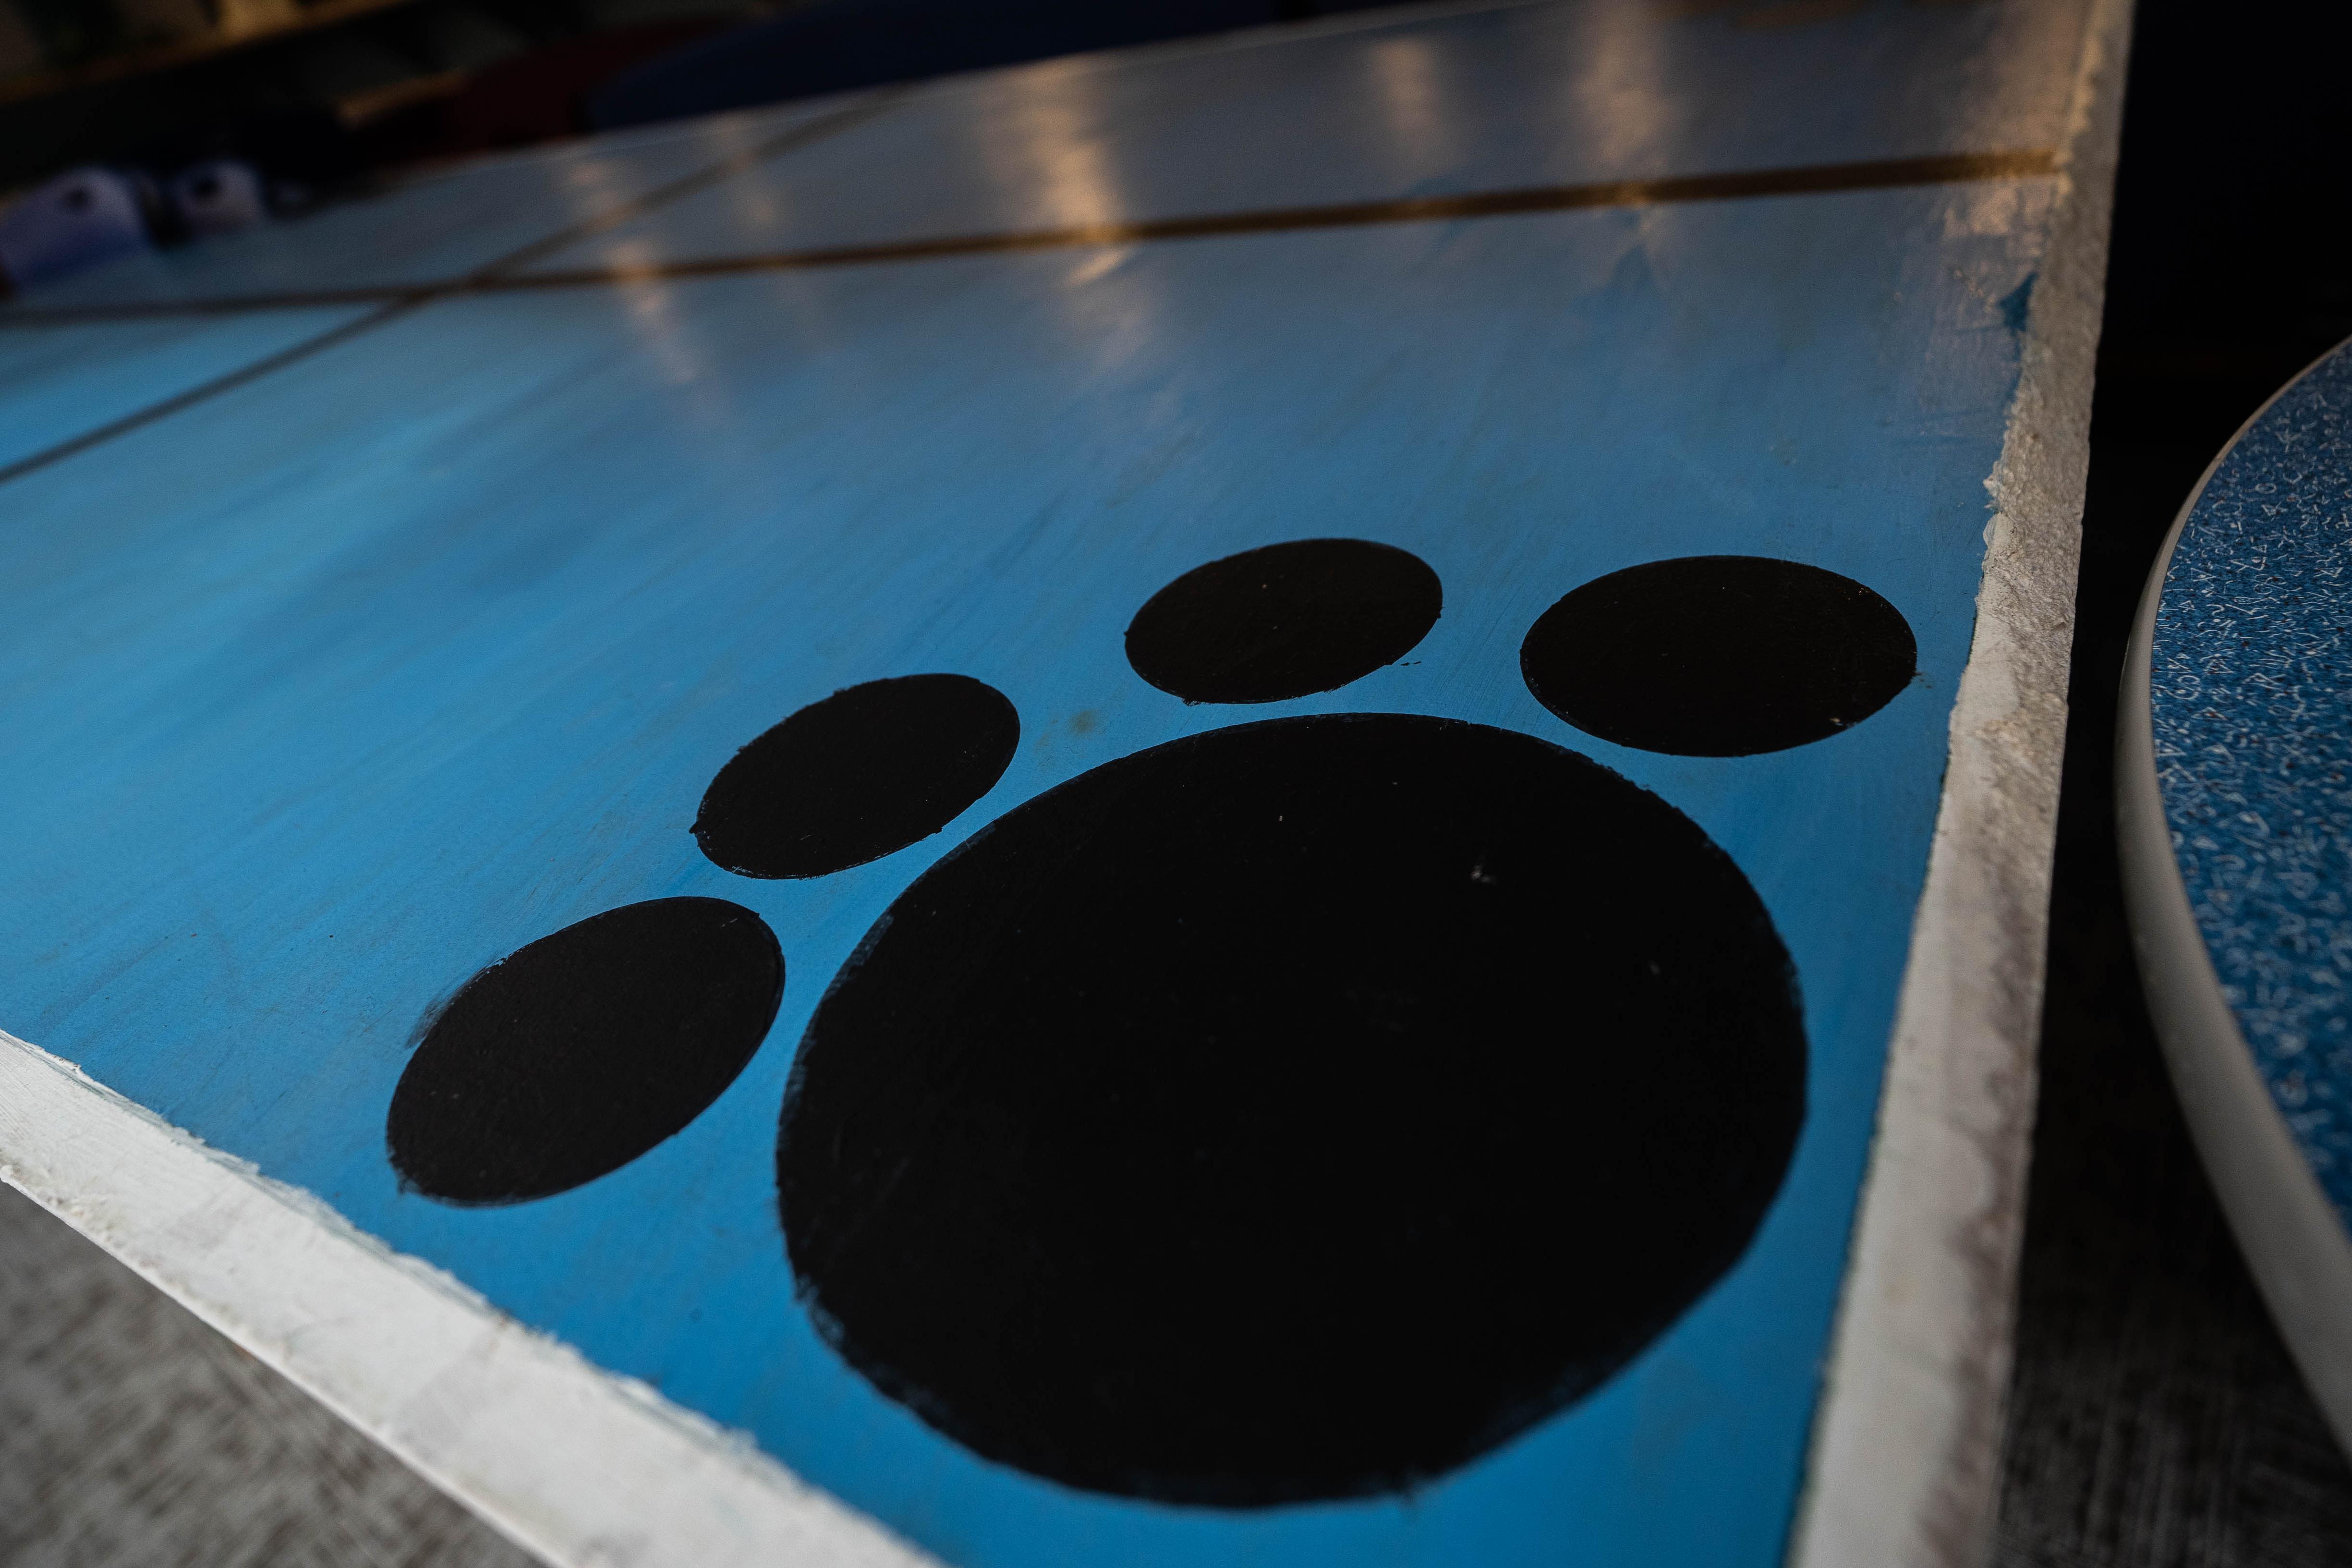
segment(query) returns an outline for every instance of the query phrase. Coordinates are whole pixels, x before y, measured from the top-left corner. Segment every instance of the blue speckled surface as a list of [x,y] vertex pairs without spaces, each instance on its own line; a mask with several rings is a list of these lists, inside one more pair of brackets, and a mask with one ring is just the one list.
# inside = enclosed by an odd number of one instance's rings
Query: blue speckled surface
[[2197,921],[2231,1009],[2280,1111],[2340,1215],[2352,1221],[2352,923],[2347,910],[2352,875],[2352,610],[2344,578],[2352,555],[2352,345],[2341,346],[2276,400],[2229,450],[2196,503],[2167,570],[2153,639],[2152,710],[2157,766],[2176,857]]

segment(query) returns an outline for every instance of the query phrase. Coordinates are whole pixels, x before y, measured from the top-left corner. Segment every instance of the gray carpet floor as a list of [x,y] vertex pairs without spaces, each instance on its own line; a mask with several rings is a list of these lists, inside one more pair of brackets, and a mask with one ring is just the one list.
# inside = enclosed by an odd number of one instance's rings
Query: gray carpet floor
[[348,1426],[18,1194],[0,1186],[0,1564],[26,1568],[531,1568],[535,1562]]

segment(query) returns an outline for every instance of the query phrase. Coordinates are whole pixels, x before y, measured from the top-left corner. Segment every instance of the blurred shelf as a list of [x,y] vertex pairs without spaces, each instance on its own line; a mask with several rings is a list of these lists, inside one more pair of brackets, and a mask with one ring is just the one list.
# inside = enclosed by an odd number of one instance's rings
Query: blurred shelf
[[320,0],[282,19],[262,21],[202,37],[125,52],[68,69],[41,71],[0,80],[0,105],[21,102],[162,72],[307,33],[328,28],[367,16],[417,4],[420,0]]

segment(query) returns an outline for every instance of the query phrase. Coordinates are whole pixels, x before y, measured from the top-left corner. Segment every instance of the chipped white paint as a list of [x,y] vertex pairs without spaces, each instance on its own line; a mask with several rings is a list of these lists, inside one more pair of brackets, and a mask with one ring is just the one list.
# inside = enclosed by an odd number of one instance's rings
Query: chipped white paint
[[2131,0],[2098,0],[2086,29],[2062,167],[2063,195],[2030,312],[2020,382],[1999,467],[1987,483],[1994,502],[1971,653],[1950,718],[1951,757],[1886,1070],[1879,1119],[1791,1561],[1799,1568],[1974,1568],[1989,1555],[2013,1342],[2016,1270],[2022,1236],[2046,940],[2092,400]]
[[565,1345],[520,1326],[447,1275],[361,1234],[321,1204],[172,1127],[39,1048],[0,1034],[0,1175],[538,1553],[580,1568],[717,1568],[728,1564],[818,1563],[851,1568],[922,1568],[935,1561],[794,1477],[741,1438],[670,1404],[646,1385],[599,1371]]

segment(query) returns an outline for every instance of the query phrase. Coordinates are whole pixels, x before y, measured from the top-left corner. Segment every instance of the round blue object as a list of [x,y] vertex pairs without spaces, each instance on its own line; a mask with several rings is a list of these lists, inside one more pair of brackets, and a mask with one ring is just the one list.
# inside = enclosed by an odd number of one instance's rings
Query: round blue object
[[2216,461],[2178,521],[2147,590],[2124,689],[2117,802],[2126,895],[2153,1016],[2200,1150],[2272,1309],[2338,1435],[2352,1447],[2352,344],[2322,359],[2257,413]]

